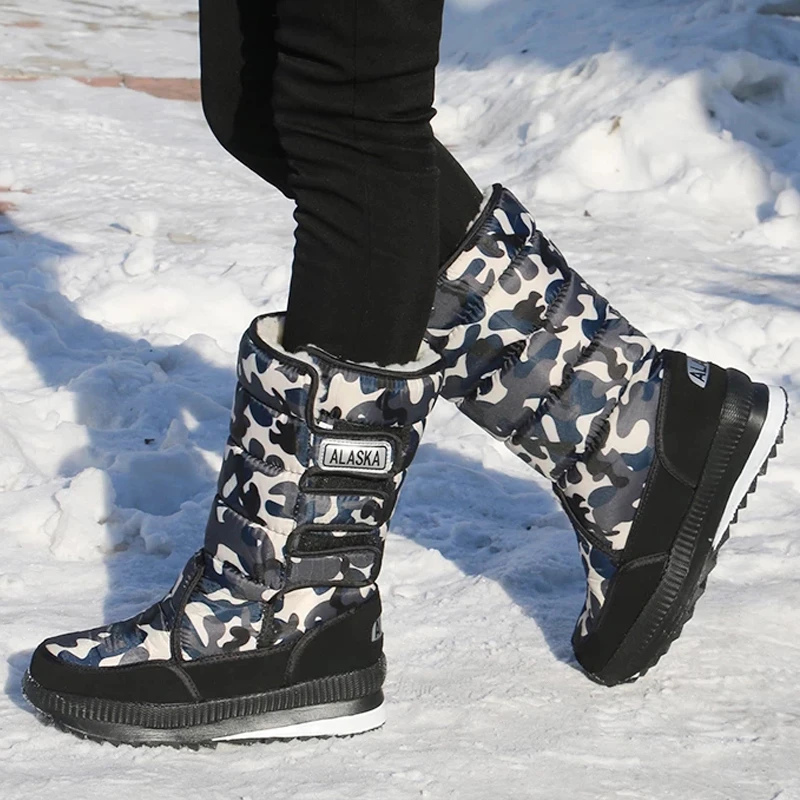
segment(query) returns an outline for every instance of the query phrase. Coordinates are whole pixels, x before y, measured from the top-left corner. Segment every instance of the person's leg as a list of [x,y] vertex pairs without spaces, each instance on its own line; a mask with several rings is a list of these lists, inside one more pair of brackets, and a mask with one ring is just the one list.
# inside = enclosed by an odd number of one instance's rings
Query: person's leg
[[284,341],[289,350],[312,343],[350,360],[399,364],[414,359],[430,315],[438,260],[438,177],[431,126],[435,68],[438,57],[443,0],[276,0],[278,59],[273,80],[273,110],[279,140],[290,168],[289,183],[296,201],[296,243]]
[[[224,147],[236,158],[289,197],[294,197],[288,162],[281,146],[273,115],[273,79],[278,53],[275,31],[277,25],[276,0],[239,0],[235,3],[221,3],[216,0],[200,0],[200,20],[203,106],[210,127]],[[439,174],[438,187],[438,250],[442,261],[458,247],[469,224],[479,211],[482,194],[461,166],[440,142],[434,140],[434,162]],[[408,42],[397,36],[383,41],[387,73],[406,63]],[[413,45],[430,54],[437,45],[437,24]],[[397,3],[397,12],[402,11],[404,3]],[[439,264],[429,260],[437,272]],[[381,100],[378,109],[386,104]]]
[[436,154],[436,162],[439,173],[439,248],[440,260],[443,264],[453,255],[463,240],[470,225],[479,214],[483,201],[483,194],[459,162],[437,138],[435,142]]
[[201,87],[203,108],[209,127],[223,147],[238,160],[290,198],[289,168],[280,146],[272,117],[272,79],[277,57],[274,35],[276,25],[275,0],[200,0],[199,13],[201,66]]

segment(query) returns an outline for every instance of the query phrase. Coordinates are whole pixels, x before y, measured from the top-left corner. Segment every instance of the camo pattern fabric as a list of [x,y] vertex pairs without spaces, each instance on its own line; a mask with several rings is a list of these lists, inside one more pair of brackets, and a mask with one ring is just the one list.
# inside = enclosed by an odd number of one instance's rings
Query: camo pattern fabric
[[219,497],[230,507],[245,517],[277,533],[288,534],[299,524],[330,525],[350,525],[361,524],[375,527],[381,524],[386,498],[377,495],[329,494],[301,492],[299,482],[304,473],[292,473],[278,469],[274,463],[266,463],[255,458],[230,439],[225,452],[219,483]]
[[586,636],[604,601],[606,589],[626,545],[655,452],[655,428],[664,367],[655,346],[568,266],[560,251],[540,233],[529,213],[509,191],[497,186],[463,249],[442,271],[427,335],[427,342],[443,356],[446,368],[442,395],[457,403],[460,409],[553,483],[581,535],[581,550],[589,579],[588,600],[578,628]]
[[[376,583],[390,514],[442,383],[441,361],[425,347],[426,357],[408,370],[358,369],[358,365],[339,362],[319,350],[287,355],[277,343],[283,321],[278,314],[256,320],[242,341],[230,432],[203,548],[188,564],[167,597],[132,619],[88,631],[54,637],[44,644],[54,657],[84,667],[110,667],[173,659],[191,661],[291,642],[316,626],[365,601],[377,592]],[[322,440],[335,443],[339,437],[350,442],[386,442],[387,468],[369,481],[342,466],[326,472],[318,465]]]
[[305,587],[325,587],[344,585],[353,587],[368,586],[375,581],[380,564],[380,549],[376,548],[365,548],[352,552],[308,555],[303,557],[290,556],[287,563],[286,586],[287,590]]
[[576,628],[580,637],[586,637],[593,631],[598,617],[607,596],[610,583],[616,573],[617,567],[608,554],[595,547],[578,533],[578,542],[580,553],[586,576],[587,588],[585,607],[578,620]]
[[277,587],[281,585],[284,561],[284,551],[288,538],[288,534],[280,534],[241,515],[224,503],[218,496],[213,503],[206,529],[205,542],[205,549],[221,562],[230,564],[244,574],[250,575],[266,586]]
[[174,585],[164,598],[133,618],[83,632],[60,635],[46,640],[44,644],[47,651],[60,660],[80,667],[106,667],[125,666],[155,660],[168,660],[171,656],[170,632],[176,621],[182,598],[201,566],[198,556],[194,556],[186,565]]
[[[252,395],[241,384],[237,384],[231,419],[231,439],[250,455],[266,463],[276,474],[282,472],[301,474],[316,463],[318,443],[326,438],[328,431],[316,431],[300,420],[275,411]],[[397,472],[405,470],[412,462],[425,428],[425,418],[411,422],[404,430],[407,440],[402,451],[395,454]]]
[[[440,364],[431,352],[428,363],[413,365],[409,371],[370,370],[333,359],[314,348],[289,355],[275,343],[280,336],[282,317],[273,314],[257,319],[242,339],[238,367],[239,383],[234,401],[231,429],[218,484],[218,494],[208,524],[206,548],[221,560],[229,559],[239,569],[260,579],[281,567],[286,538],[300,526],[368,529],[380,538],[424,429],[425,420],[438,396],[442,381]],[[333,438],[341,427],[343,436],[361,436],[373,441],[387,441],[394,457],[384,481],[369,481],[375,493],[358,493],[339,484],[331,488],[316,468],[320,442]]]
[[241,341],[238,373],[241,384],[250,394],[274,411],[304,421],[314,429],[337,422],[345,422],[380,428],[408,427],[427,418],[439,394],[442,378],[438,362],[432,360],[419,371],[400,372],[377,369],[373,370],[333,359],[321,351],[313,348],[288,355],[275,344],[279,339],[281,321],[277,315],[267,315],[256,320]]
[[[218,494],[207,531],[206,550],[250,575],[282,590],[271,603],[272,643],[282,644],[373,595],[389,516],[421,438],[426,420],[442,386],[441,362],[433,354],[407,371],[364,368],[335,360],[313,348],[288,355],[276,344],[281,334],[281,318],[273,314],[256,320],[242,339],[237,372],[239,377],[232,415],[231,430],[218,485]],[[368,482],[373,492],[355,492],[341,476],[329,478],[318,469],[320,442],[335,437],[340,429],[343,437],[361,436],[389,443],[393,458],[385,478]],[[301,528],[325,539],[324,552],[297,552],[287,540]],[[355,532],[367,533],[372,545],[338,550],[337,541]],[[253,624],[250,637],[260,637]]]
[[497,187],[467,247],[447,266],[440,277],[435,306],[429,325],[428,342],[443,355],[446,367],[443,395],[456,402],[463,412],[503,442],[522,459],[558,485],[596,537],[614,551],[624,549],[653,453],[656,413],[663,370],[655,347],[568,266],[560,252],[538,231],[531,216],[509,191]]
[[599,438],[599,444],[586,455],[575,460],[557,481],[561,496],[583,529],[597,541],[608,543],[613,551],[620,554],[624,551],[655,452],[656,420],[664,369],[660,359],[656,357],[643,361],[633,374],[626,390],[607,420],[607,434]]
[[252,581],[226,564],[206,555],[204,573],[187,600],[180,624],[180,644],[182,660],[189,661],[230,652],[243,652],[257,649],[264,616],[263,605],[275,596],[275,592]]
[[360,587],[308,587],[286,593],[274,605],[273,629],[274,633],[273,645],[277,646],[295,641],[303,634],[343,613],[348,610],[367,601],[376,593],[377,589],[374,585]]

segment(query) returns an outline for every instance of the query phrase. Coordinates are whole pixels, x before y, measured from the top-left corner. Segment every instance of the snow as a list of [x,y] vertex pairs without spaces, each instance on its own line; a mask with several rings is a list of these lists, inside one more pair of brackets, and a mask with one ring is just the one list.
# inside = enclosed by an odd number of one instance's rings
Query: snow
[[[44,728],[27,709],[18,686],[33,648],[45,636],[132,614],[165,591],[200,540],[225,439],[237,339],[252,315],[284,306],[292,249],[290,204],[223,153],[207,129],[198,104],[157,98],[119,86],[92,87],[71,78],[122,76],[196,78],[195,3],[45,0],[33,4],[0,1],[0,78],[0,154],[0,201],[17,207],[0,219],[0,508],[4,536],[0,583],[4,695],[0,700],[0,772],[4,798],[165,798],[355,797],[412,798],[799,798],[797,673],[800,548],[794,535],[800,488],[800,451],[791,434],[725,549],[693,621],[657,669],[635,684],[610,690],[587,682],[572,661],[569,636],[583,602],[583,575],[572,533],[545,484],[444,402],[436,409],[393,526],[382,583],[389,664],[389,725],[363,737],[194,752],[103,747]],[[800,396],[800,19],[760,11],[757,0],[562,0],[448,0],[438,94],[437,131],[482,185],[501,179],[530,203],[540,223],[579,271],[662,346],[676,347],[785,386],[797,407]]]

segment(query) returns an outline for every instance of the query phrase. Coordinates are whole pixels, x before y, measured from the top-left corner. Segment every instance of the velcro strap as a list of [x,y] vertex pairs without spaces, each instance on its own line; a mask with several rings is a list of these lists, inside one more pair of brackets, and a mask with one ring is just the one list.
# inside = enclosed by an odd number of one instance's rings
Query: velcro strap
[[285,591],[308,586],[321,587],[343,586],[356,588],[371,585],[377,579],[381,562],[381,550],[378,546],[354,550],[288,555],[286,564]]
[[343,528],[351,526],[366,526],[373,529],[385,523],[393,505],[386,497],[377,495],[347,494],[340,492],[320,492],[301,493],[298,501],[297,510],[298,525],[322,525]]

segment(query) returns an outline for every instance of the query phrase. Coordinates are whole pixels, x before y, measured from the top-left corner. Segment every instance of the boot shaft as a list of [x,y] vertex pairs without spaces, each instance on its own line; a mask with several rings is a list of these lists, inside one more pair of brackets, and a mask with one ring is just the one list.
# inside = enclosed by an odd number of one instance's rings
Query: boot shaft
[[568,266],[560,252],[537,228],[533,218],[511,193],[497,185],[458,253],[442,270],[427,340],[442,355],[446,366],[443,395],[457,403],[465,414],[502,441],[524,461],[558,485],[591,526],[597,514],[597,529],[618,549],[623,549],[634,511],[630,504],[640,493],[651,462],[662,365],[655,346]]
[[303,549],[304,543],[317,552],[326,549],[321,544],[344,544],[373,538],[375,547],[381,544],[408,466],[416,452],[428,415],[438,395],[441,379],[433,353],[404,371],[373,368],[339,361],[313,348],[290,355],[279,346],[280,320],[272,316],[257,319],[242,339],[237,367],[238,379],[228,442],[218,484],[218,493],[207,530],[206,551],[228,561],[254,579],[272,586],[288,568],[300,583],[308,569],[283,557],[287,544]]
[[206,534],[205,549],[217,565],[226,563],[264,588],[258,602],[269,602],[271,634],[260,633],[260,643],[284,644],[372,596],[381,564],[385,535],[408,467],[418,447],[426,419],[442,386],[438,360],[426,347],[421,360],[407,367],[384,369],[342,362],[313,347],[291,355],[280,348],[281,319],[271,316],[256,319],[242,339],[237,367],[238,380],[228,442]]

